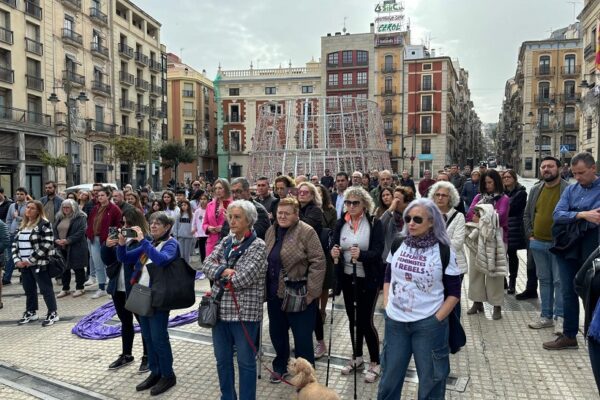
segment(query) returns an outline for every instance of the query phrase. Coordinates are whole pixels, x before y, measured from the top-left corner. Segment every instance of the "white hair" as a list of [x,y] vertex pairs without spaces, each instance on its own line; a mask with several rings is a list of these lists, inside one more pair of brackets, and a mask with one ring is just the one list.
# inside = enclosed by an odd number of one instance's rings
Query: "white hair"
[[450,198],[450,203],[451,207],[457,207],[460,202],[460,197],[457,190],[453,184],[449,182],[445,181],[439,181],[434,184],[429,191],[428,198],[434,200],[435,193],[441,188],[448,190]]
[[252,228],[255,222],[257,221],[258,215],[255,205],[251,202],[247,200],[236,200],[231,202],[227,208],[228,214],[229,216],[231,210],[235,208],[242,210],[249,225],[249,228]]

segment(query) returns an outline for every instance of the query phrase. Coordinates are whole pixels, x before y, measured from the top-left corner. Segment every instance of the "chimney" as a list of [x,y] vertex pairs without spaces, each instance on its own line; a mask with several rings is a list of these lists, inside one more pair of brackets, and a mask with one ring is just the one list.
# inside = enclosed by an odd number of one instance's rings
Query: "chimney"
[[341,36],[341,32],[335,32],[335,36]]
[[331,37],[331,33],[327,33],[327,37]]
[[370,23],[370,33],[374,33],[375,31],[374,23]]

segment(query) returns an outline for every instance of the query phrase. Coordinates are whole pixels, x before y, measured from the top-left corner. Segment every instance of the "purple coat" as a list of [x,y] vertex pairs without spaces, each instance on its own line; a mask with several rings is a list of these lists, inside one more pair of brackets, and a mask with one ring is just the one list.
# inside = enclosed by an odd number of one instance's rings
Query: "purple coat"
[[[499,218],[499,222],[503,232],[503,240],[506,246],[508,242],[508,218],[510,205],[510,201],[509,197],[503,194],[498,201],[493,204],[495,209],[498,214]],[[467,223],[471,221],[474,213],[474,208],[480,200],[482,194],[477,194],[470,205],[469,210],[466,216]]]

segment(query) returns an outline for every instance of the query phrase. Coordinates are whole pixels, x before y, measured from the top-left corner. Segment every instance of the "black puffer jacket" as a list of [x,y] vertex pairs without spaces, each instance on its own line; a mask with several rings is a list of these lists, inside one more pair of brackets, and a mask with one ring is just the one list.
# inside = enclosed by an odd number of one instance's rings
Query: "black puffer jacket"
[[505,191],[505,194],[510,198],[510,204],[508,220],[508,249],[511,250],[525,249],[527,244],[525,236],[523,216],[527,201],[527,195],[526,188],[518,183],[517,185],[512,191]]

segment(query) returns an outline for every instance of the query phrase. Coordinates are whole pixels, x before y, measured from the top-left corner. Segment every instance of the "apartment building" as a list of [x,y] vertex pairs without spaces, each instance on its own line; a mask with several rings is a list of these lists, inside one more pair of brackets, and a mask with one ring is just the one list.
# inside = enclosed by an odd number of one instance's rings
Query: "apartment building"
[[213,82],[207,78],[206,71],[199,72],[182,62],[180,58],[170,52],[167,57],[167,90],[169,99],[168,122],[168,141],[181,143],[187,148],[195,149],[198,158],[191,164],[180,164],[176,178],[172,169],[163,172],[162,182],[164,187],[172,178],[177,182],[186,182],[200,176],[204,176],[211,181],[218,173],[217,152],[216,106],[213,86]]
[[250,69],[228,71],[219,69],[214,83],[217,106],[217,119],[219,171],[218,177],[233,177],[244,176],[248,169],[248,156],[251,149],[256,127],[257,117],[263,106],[269,107],[278,114],[295,112],[295,110],[286,110],[285,104],[286,100],[298,99],[323,96],[322,86],[321,63],[314,61],[310,61],[303,67],[292,67],[291,63],[286,67],[266,69],[255,69],[251,63]]

